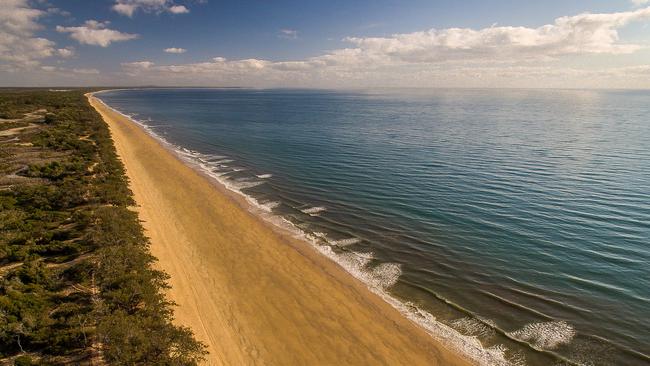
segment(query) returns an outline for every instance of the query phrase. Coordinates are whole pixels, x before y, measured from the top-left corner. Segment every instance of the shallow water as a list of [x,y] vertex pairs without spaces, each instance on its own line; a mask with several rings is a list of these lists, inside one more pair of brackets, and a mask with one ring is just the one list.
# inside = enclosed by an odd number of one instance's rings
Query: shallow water
[[465,335],[477,336],[485,348],[502,355],[511,363],[545,365],[567,362],[603,365],[649,365],[650,333],[647,321],[650,312],[650,180],[650,92],[541,90],[387,90],[343,91],[214,89],[115,90],[98,95],[104,102],[149,126],[155,133],[185,150],[186,155],[227,185],[250,196],[264,210],[291,222],[371,286],[384,289]]

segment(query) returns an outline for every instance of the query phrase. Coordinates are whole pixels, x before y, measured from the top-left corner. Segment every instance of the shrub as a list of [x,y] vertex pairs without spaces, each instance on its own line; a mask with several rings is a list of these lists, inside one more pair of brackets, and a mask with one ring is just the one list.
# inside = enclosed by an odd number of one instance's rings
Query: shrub
[[[24,351],[41,357],[92,354],[92,345],[102,344],[104,361],[113,364],[196,365],[205,354],[205,347],[194,339],[189,329],[172,325],[172,305],[161,292],[167,287],[167,275],[152,268],[155,259],[149,252],[149,244],[136,214],[127,208],[134,203],[122,165],[118,159],[107,127],[99,115],[88,103],[82,90],[54,93],[41,90],[0,91],[0,110],[3,116],[15,118],[44,107],[48,112],[36,131],[31,131],[20,137],[41,150],[44,156],[60,156],[53,160],[34,162],[23,169],[21,175],[39,179],[26,184],[16,184],[0,191],[0,265],[12,266],[0,276],[0,364],[4,364],[2,357],[12,357]],[[0,159],[2,166],[10,159],[27,147],[17,145],[1,152]],[[35,363],[30,356],[22,355],[14,359],[14,364],[27,365]]]

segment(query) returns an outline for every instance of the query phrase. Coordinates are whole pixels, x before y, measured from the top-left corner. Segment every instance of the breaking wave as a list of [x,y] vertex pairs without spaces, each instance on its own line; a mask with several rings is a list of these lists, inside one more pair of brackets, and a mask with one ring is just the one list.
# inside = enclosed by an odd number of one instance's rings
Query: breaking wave
[[336,246],[340,247],[344,247],[352,245],[361,242],[361,239],[357,238],[346,238],[348,239],[332,240],[331,239],[330,244]]
[[552,350],[562,345],[570,343],[576,334],[574,327],[564,321],[553,321],[547,322],[531,323],[516,331],[510,332],[507,334],[516,339],[532,344],[535,348],[543,350]]
[[[265,179],[271,178],[273,174],[262,174],[244,178],[232,178],[228,176],[247,170],[243,167],[228,166],[236,160],[222,155],[206,154],[173,144],[156,132],[147,124],[108,106],[107,107],[133,121],[177,155],[181,159],[232,192],[242,195],[252,208],[257,210],[261,218],[276,225],[311,244],[318,252],[335,262],[354,277],[362,282],[374,293],[403,314],[406,318],[420,326],[433,338],[481,365],[503,365],[520,364],[516,360],[512,362],[506,361],[506,348],[502,345],[484,347],[478,337],[489,336],[495,330],[484,322],[469,317],[456,320],[449,326],[437,320],[435,316],[413,303],[400,300],[390,293],[389,289],[396,284],[402,274],[401,263],[380,263],[371,251],[351,251],[346,248],[362,241],[354,237],[329,241],[325,232],[308,232],[283,216],[273,214],[273,210],[281,205],[280,201],[268,200],[262,201],[242,191],[263,184]],[[563,322],[531,324],[518,331],[508,334],[513,338],[528,341],[541,348],[550,349],[570,341],[576,333],[571,326]],[[314,206],[299,210],[305,214],[317,217],[328,208],[321,206]]]
[[300,210],[302,211],[302,212],[311,216],[316,216],[323,212],[327,210],[327,208],[326,207],[318,206],[314,206],[316,207],[312,207],[305,209]]

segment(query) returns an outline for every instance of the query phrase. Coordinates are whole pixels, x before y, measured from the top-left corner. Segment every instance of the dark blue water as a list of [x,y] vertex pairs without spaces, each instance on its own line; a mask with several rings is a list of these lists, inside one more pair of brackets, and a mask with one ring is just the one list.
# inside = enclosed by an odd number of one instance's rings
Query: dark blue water
[[650,91],[488,90],[376,90],[352,92],[293,90],[188,89],[110,91],[99,95],[107,104],[144,122],[171,143],[193,150],[203,165],[223,181],[253,197],[268,210],[292,222],[349,265],[356,264],[372,286],[382,287],[398,298],[428,312],[463,335],[476,336],[487,350],[500,351],[510,362],[538,365],[573,363],[604,365],[650,365],[650,102]]

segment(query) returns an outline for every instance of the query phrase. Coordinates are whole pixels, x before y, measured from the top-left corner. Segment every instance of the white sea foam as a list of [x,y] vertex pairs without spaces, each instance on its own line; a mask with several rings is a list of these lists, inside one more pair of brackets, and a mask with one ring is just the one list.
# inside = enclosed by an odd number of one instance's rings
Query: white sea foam
[[516,339],[531,343],[535,348],[549,350],[554,349],[561,345],[570,343],[576,334],[574,327],[564,321],[551,321],[549,322],[531,323],[516,331],[510,332],[507,334]]
[[272,174],[260,174],[262,175],[257,175],[258,178],[263,179],[267,179],[272,177]]
[[262,204],[260,204],[263,209],[268,212],[271,212],[274,208],[278,207],[281,203],[280,201],[270,201]]
[[450,324],[456,329],[467,335],[480,337],[487,338],[495,335],[494,325],[489,325],[482,321],[473,317],[465,317],[454,320]]
[[342,247],[349,246],[360,242],[362,240],[358,238],[346,238],[348,239],[332,240],[331,239],[330,244],[335,246]]
[[383,263],[373,267],[368,265],[372,262],[374,257],[372,252],[350,252],[336,253],[329,245],[317,245],[317,249],[326,256],[335,261],[355,277],[368,285],[370,288],[383,291],[396,283],[402,272],[399,264],[391,263]]
[[206,162],[214,163],[215,162],[222,159],[226,158],[226,156],[220,155],[209,154],[207,155],[206,156]]
[[214,164],[216,160],[220,160],[226,157],[224,156],[208,154],[202,154],[202,156],[198,157],[198,160],[203,163],[208,164]]
[[420,326],[433,338],[462,354],[480,365],[512,365],[505,358],[504,346],[484,348],[476,336],[464,336],[451,327],[437,321],[433,315],[411,303],[400,301],[389,293],[386,289],[395,283],[401,274],[401,269],[398,264],[387,263],[388,266],[375,270],[367,268],[373,258],[373,253],[349,252],[337,253],[328,245],[323,245],[326,234],[321,232],[307,233],[286,218],[274,216],[268,219],[272,222],[294,234],[295,237],[300,238],[311,244],[322,254],[337,263],[354,277],[365,283],[371,291],[379,296],[410,320]]
[[402,274],[401,266],[399,264],[391,263],[383,263],[378,265],[371,269],[368,273],[368,277],[367,281],[376,287],[384,289],[388,288],[394,285]]
[[[463,354],[480,365],[509,365],[504,356],[504,346],[499,346],[484,348],[476,337],[463,335],[452,328],[436,320],[433,315],[411,303],[398,300],[387,291],[389,287],[395,284],[401,274],[401,268],[399,264],[391,263],[384,263],[373,267],[369,266],[373,258],[372,253],[347,252],[339,253],[335,252],[330,245],[326,245],[326,234],[320,232],[309,234],[284,217],[270,214],[268,209],[255,198],[242,192],[240,188],[232,185],[230,180],[226,178],[224,173],[214,173],[212,168],[201,163],[197,158],[198,152],[174,145],[158,134],[141,121],[130,119],[142,127],[145,131],[168,147],[184,160],[198,168],[226,188],[242,196],[254,207],[267,215],[260,215],[263,219],[275,225],[292,233],[295,237],[303,239],[312,245],[321,253],[338,264],[353,276],[366,284],[370,290],[381,297],[389,304],[399,311],[408,319],[422,327],[431,337],[447,345],[451,348]],[[308,214],[316,214],[325,210],[325,207],[312,207],[301,211]],[[122,115],[127,116],[103,103],[109,108]]]
[[225,179],[221,178],[226,174],[222,174],[217,176],[221,179],[219,181],[229,189],[241,193],[241,190],[258,186],[265,183],[264,181],[253,180],[249,178]]
[[259,210],[258,213],[262,218],[267,219],[267,217],[276,217],[271,215],[273,208],[274,208],[280,205],[280,201],[267,201],[263,203],[251,196],[238,191],[233,190],[232,188],[227,188],[242,195],[250,205],[253,208]]
[[327,210],[326,207],[318,206],[314,206],[316,207],[311,207],[306,209],[302,209],[301,211],[306,214],[308,214],[311,216],[317,216],[322,212],[326,211]]
[[263,184],[266,182],[260,181],[247,181],[245,182],[237,183],[237,189],[245,189],[255,187]]
[[224,164],[234,162],[234,160],[232,159],[223,159],[215,161],[211,162],[214,164]]
[[463,335],[452,328],[436,320],[434,316],[411,303],[403,303],[393,297],[389,297],[385,300],[402,312],[406,317],[421,326],[435,339],[448,345],[453,349],[463,354],[480,365],[511,365],[505,358],[505,347],[500,345],[488,348],[484,348],[477,337]]

